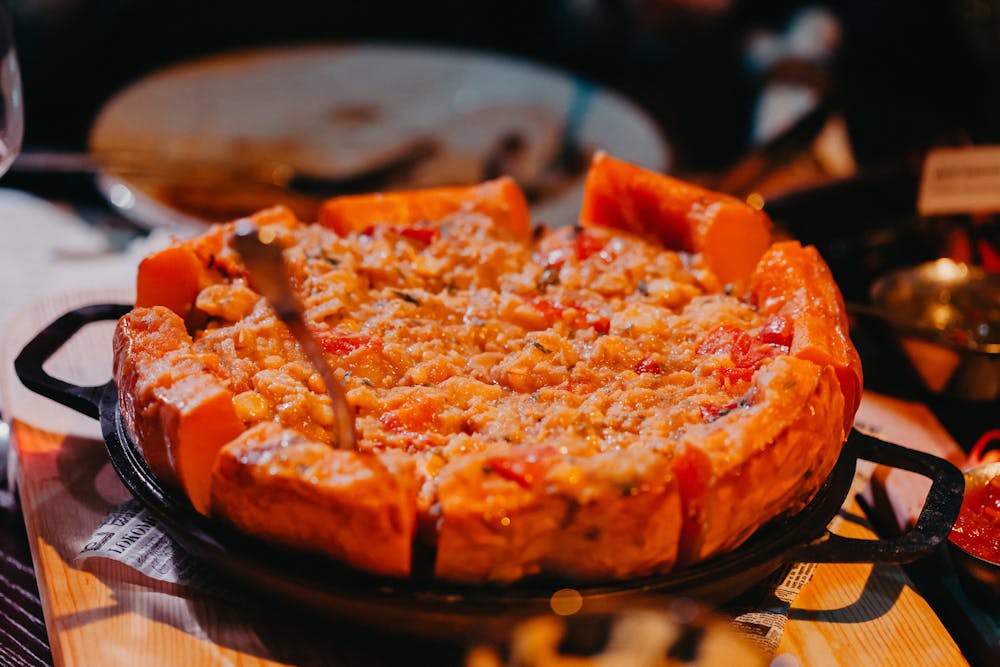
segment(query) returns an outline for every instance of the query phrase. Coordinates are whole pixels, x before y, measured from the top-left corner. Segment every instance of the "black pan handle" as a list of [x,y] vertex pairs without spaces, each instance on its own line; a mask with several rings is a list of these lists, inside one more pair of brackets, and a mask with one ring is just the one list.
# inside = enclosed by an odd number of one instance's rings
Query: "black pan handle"
[[68,383],[52,376],[43,369],[44,363],[82,328],[89,324],[106,320],[117,320],[132,309],[132,305],[118,304],[98,304],[84,307],[68,312],[50,324],[32,339],[21,351],[14,362],[16,374],[22,383],[31,390],[96,419],[99,415],[99,401],[107,385],[93,386],[81,386]]
[[847,538],[829,532],[817,541],[801,546],[789,554],[790,558],[800,562],[831,562],[908,563],[930,555],[948,536],[961,508],[964,491],[964,476],[958,468],[942,458],[896,445],[855,431],[858,458],[917,473],[932,480],[932,485],[914,527],[898,537],[872,540]]

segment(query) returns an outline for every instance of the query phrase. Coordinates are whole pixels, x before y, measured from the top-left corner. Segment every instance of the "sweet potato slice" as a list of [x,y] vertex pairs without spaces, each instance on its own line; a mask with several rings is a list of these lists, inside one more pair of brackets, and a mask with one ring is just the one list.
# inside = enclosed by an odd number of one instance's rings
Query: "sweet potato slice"
[[317,551],[369,572],[392,576],[405,576],[410,573],[412,545],[416,527],[416,481],[412,460],[393,450],[380,455],[341,450],[309,440],[296,432],[285,430],[271,421],[256,425],[221,450],[213,475],[212,511],[245,532],[299,548]]
[[472,211],[487,215],[499,226],[506,229],[517,238],[530,238],[530,218],[526,197],[511,177],[501,177],[472,186],[434,188],[336,197],[325,202],[320,209],[319,222],[342,235],[355,231],[361,231],[374,224],[410,225],[421,221],[436,220],[459,211]]
[[120,405],[126,424],[152,471],[166,483],[182,489],[199,512],[208,513],[211,470],[219,449],[242,432],[245,427],[234,410],[231,393],[211,371],[194,349],[182,319],[170,309],[158,306],[153,308],[137,308],[120,320],[114,335],[114,377],[119,390]]
[[613,227],[656,237],[669,249],[700,253],[721,282],[743,287],[759,259],[771,242],[771,222],[765,214],[730,196],[712,191],[611,157],[599,151],[594,157],[588,172],[580,218],[581,224]]
[[829,269],[817,250],[811,246],[804,247],[794,241],[776,243],[765,253],[751,277],[750,286],[751,296],[762,316],[781,315],[794,326],[789,354],[821,364],[834,367],[844,399],[843,421],[845,433],[849,432],[861,399],[863,380],[860,358],[849,337],[849,324],[843,299]]

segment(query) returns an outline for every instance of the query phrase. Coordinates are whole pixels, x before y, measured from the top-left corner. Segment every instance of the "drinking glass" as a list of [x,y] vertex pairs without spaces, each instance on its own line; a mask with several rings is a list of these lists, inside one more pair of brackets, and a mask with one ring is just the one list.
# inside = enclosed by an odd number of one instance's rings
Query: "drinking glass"
[[[12,17],[5,1],[0,0],[0,96],[2,100],[0,104],[0,175],[4,174],[20,152],[23,135],[23,115],[20,73],[13,41]],[[8,478],[9,427],[0,413],[0,511],[12,506],[12,496],[8,489],[14,487]]]
[[19,153],[21,148],[24,127],[23,106],[20,73],[13,38],[13,20],[6,2],[0,2],[0,96],[2,100],[0,104],[0,174],[5,173]]

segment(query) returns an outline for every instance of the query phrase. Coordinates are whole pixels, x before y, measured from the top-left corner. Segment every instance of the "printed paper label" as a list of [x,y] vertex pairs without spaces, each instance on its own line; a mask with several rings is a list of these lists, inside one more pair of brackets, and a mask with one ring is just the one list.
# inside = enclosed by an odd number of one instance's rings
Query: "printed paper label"
[[929,152],[925,159],[918,200],[918,211],[922,216],[937,215],[987,213],[1000,211],[1000,146],[975,146],[959,148],[936,149]]

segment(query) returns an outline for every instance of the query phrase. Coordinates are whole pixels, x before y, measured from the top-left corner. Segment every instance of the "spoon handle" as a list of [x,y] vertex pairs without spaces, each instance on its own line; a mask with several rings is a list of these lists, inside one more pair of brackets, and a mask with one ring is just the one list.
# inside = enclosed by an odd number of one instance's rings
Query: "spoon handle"
[[353,411],[347,400],[345,392],[306,323],[301,304],[290,286],[281,248],[273,239],[263,238],[260,229],[246,219],[237,224],[233,243],[249,271],[249,281],[252,287],[263,295],[270,303],[277,316],[289,329],[299,346],[323,380],[335,413],[337,433],[337,446],[342,449],[356,449],[356,435]]

